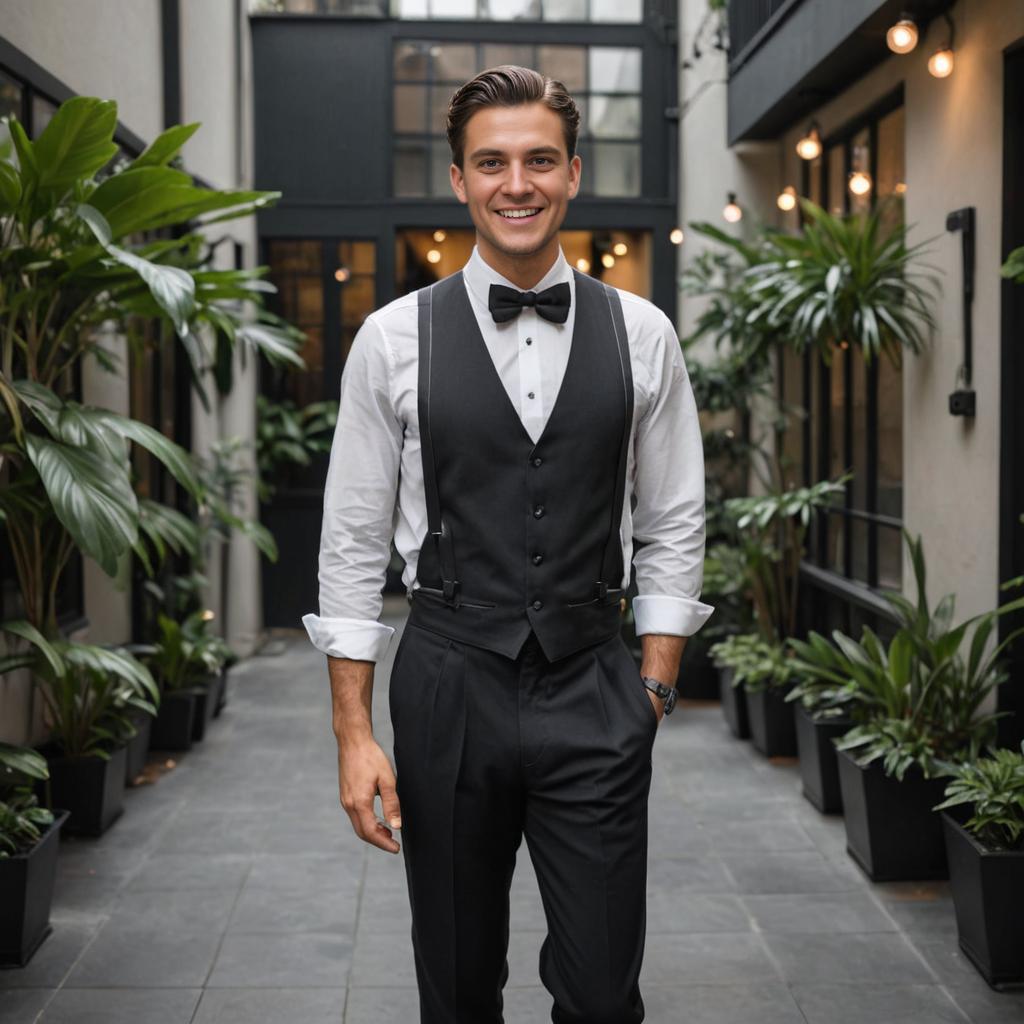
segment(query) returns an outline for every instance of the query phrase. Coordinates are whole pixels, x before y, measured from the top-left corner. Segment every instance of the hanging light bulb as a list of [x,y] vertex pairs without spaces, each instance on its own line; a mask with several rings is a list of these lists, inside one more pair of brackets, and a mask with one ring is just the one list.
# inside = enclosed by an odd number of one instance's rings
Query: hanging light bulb
[[436,243],[441,243],[445,241],[446,237],[446,232],[442,229],[438,229],[433,232],[433,238]]
[[601,261],[602,265],[607,269],[612,269],[615,265],[615,257],[609,253],[602,254]]
[[918,42],[919,34],[918,28],[915,22],[909,14],[903,13],[895,24],[891,26],[886,35],[887,44],[890,50],[897,54],[907,54],[914,50]]
[[794,186],[788,184],[778,196],[776,201],[778,208],[784,212],[790,212],[796,207],[797,201],[797,194]]
[[822,153],[822,142],[819,129],[816,122],[812,122],[806,135],[799,140],[796,145],[796,151],[800,158],[806,161],[816,160]]
[[935,78],[946,78],[952,73],[954,65],[954,60],[953,51],[949,49],[940,49],[931,56],[928,62],[928,70]]
[[432,249],[427,252],[427,260],[433,264],[439,263],[442,257],[440,252],[436,249]]
[[727,196],[727,203],[723,210],[723,218],[729,223],[737,223],[742,219],[743,213],[742,209],[736,201],[736,194],[730,191]]
[[580,257],[582,258],[577,259],[576,264],[577,269],[584,273],[588,273],[591,268],[590,260]]
[[848,187],[851,193],[857,196],[862,196],[866,195],[871,191],[873,184],[870,174],[864,171],[855,171],[850,174],[848,182]]
[[334,277],[340,283],[345,283],[350,279],[351,273],[348,267],[341,267],[335,270]]
[[671,229],[669,236],[670,242],[675,245],[681,245],[684,239],[684,233],[682,229],[678,227]]
[[628,250],[627,244],[623,242],[619,242],[614,244],[612,252],[617,256],[624,256],[627,254]]

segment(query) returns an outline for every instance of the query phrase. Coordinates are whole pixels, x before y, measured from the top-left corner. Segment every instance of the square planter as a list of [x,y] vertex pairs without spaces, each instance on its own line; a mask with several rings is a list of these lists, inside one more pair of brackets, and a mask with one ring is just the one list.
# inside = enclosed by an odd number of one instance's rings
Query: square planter
[[785,701],[785,694],[789,690],[778,687],[765,687],[758,690],[746,692],[746,697],[750,734],[754,747],[766,757],[796,757],[797,751],[793,705]]
[[750,728],[748,714],[747,697],[744,685],[733,687],[732,682],[735,672],[731,669],[725,668],[720,670],[720,695],[723,713],[726,721],[733,735],[739,739],[750,739]]
[[842,814],[843,806],[837,755],[833,740],[843,735],[853,727],[852,720],[844,718],[818,719],[810,713],[796,701],[795,715],[796,735],[803,796],[824,814]]
[[948,779],[925,779],[916,765],[909,768],[902,782],[886,775],[877,762],[862,769],[848,751],[837,751],[848,852],[873,882],[948,878],[948,872],[941,818],[932,808],[942,800]]
[[38,780],[35,788],[41,802],[48,806],[64,808],[69,812],[64,828],[65,833],[71,835],[100,836],[123,814],[126,767],[126,746],[121,746],[112,751],[106,760],[97,756],[79,757],[66,757],[51,747],[41,749],[48,762],[50,777],[49,781],[50,803],[46,797],[46,781]]
[[214,717],[219,717],[227,702],[228,688],[228,667],[224,665],[218,677],[217,693],[214,708]]
[[939,812],[943,823],[960,947],[991,986],[996,987],[1024,984],[1024,850],[1008,851],[989,851],[956,820],[961,808]]
[[162,694],[158,713],[151,726],[149,746],[151,750],[165,750],[180,751],[189,749],[192,745],[193,719],[195,713],[196,699],[195,694],[190,690],[166,691]]
[[720,688],[719,671],[708,655],[706,647],[695,648],[692,653],[688,644],[681,662],[677,684],[678,697],[695,700],[720,700]]
[[3,909],[0,919],[0,967],[25,966],[52,930],[49,920],[54,888],[60,830],[69,815],[66,810],[54,811],[54,821],[29,851],[0,860],[0,905]]
[[195,696],[195,713],[193,717],[192,740],[197,743],[203,739],[209,726],[213,719],[216,705],[218,680],[218,676],[211,676],[203,683],[190,688]]
[[128,742],[126,750],[126,785],[131,786],[136,778],[144,770],[149,747],[152,722],[152,716],[144,713],[140,713],[132,718],[137,731],[135,736]]

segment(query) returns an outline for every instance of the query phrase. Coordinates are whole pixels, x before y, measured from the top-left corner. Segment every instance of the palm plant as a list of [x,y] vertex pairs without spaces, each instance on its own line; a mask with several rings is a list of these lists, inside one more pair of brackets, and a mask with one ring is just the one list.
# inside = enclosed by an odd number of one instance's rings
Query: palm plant
[[158,616],[159,638],[148,649],[146,661],[154,676],[161,693],[176,691],[204,683],[221,669],[230,653],[225,642],[209,630],[210,614],[202,609],[190,613],[181,620],[162,614]]
[[46,780],[50,774],[45,759],[34,750],[0,743],[0,860],[16,855],[32,847],[40,838],[43,830],[53,823],[53,813],[48,809],[40,807],[32,786],[33,780]]

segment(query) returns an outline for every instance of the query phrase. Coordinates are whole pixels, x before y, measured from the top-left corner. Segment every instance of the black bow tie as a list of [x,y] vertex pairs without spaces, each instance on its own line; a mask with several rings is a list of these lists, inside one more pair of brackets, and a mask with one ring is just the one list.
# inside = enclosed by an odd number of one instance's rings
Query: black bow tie
[[489,310],[496,323],[504,323],[517,318],[525,306],[534,307],[540,316],[551,322],[563,324],[567,321],[571,300],[570,287],[568,283],[560,283],[539,292],[530,291],[522,292],[506,286],[494,284],[490,285],[488,301]]

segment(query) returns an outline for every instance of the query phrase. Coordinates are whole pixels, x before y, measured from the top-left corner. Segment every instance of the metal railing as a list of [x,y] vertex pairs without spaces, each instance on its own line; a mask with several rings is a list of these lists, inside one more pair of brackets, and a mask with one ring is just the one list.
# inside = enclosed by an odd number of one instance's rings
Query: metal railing
[[728,0],[728,17],[730,52],[730,71],[735,70],[758,45],[773,31],[776,24],[781,21],[788,11],[797,5],[802,0]]

